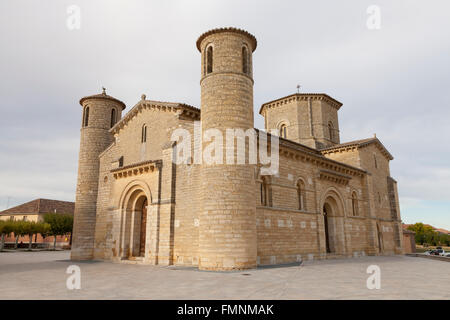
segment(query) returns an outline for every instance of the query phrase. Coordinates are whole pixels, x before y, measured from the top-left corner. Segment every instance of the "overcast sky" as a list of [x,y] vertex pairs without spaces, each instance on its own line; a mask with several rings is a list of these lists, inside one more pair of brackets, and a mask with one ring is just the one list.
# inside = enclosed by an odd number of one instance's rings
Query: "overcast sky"
[[[254,77],[255,127],[263,128],[263,119],[258,113],[260,104],[295,92],[297,83],[302,85],[302,92],[325,92],[344,104],[339,113],[342,142],[370,137],[375,133],[395,158],[391,163],[391,174],[398,181],[402,218],[406,223],[423,222],[450,230],[450,149],[448,139],[450,132],[450,1],[383,1],[379,0],[329,1],[210,1],[134,1],[64,0],[43,1],[1,0],[0,5],[0,109],[0,210],[40,197],[73,201],[75,196],[81,115],[80,98],[87,95],[99,93],[104,85],[109,94],[126,102],[128,111],[144,92],[148,99],[189,103],[200,108],[200,55],[195,46],[195,41],[201,33],[213,28],[231,26],[242,28],[254,34],[258,40],[258,47],[254,54]],[[377,4],[381,10],[381,29],[372,31],[367,26],[367,7]],[[69,30],[67,7],[77,5],[81,10],[81,29]]]

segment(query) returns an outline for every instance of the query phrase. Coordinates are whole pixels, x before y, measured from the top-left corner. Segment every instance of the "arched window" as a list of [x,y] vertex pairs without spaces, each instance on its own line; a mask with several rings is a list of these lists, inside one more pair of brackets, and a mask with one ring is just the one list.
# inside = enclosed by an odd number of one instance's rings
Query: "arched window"
[[206,63],[207,61],[206,73],[212,73],[213,69],[213,50],[212,46],[210,46],[207,48]]
[[141,142],[144,143],[146,142],[147,134],[147,126],[144,124],[142,128],[141,138]]
[[381,195],[378,191],[378,201],[380,205],[382,201]]
[[260,191],[261,199],[261,205],[264,206],[270,206],[270,202],[269,199],[270,195],[269,193],[269,189],[266,178],[264,177],[262,177],[261,187]]
[[283,138],[287,139],[287,128],[286,124],[282,124],[280,127],[279,132],[280,130],[280,136]]
[[87,107],[89,106],[85,107],[84,115],[83,124],[84,127],[88,126],[89,120],[89,107]]
[[244,75],[249,73],[248,62],[249,59],[248,55],[248,51],[246,47],[244,46],[242,49],[242,66]]
[[357,216],[358,214],[358,201],[356,192],[353,192],[352,195],[352,210],[353,216]]
[[111,121],[110,126],[111,128],[115,125],[116,121],[116,109],[113,108],[111,112]]
[[374,159],[374,164],[375,168],[378,168],[377,159],[375,154],[373,155]]
[[306,210],[306,199],[305,186],[303,181],[301,180],[300,179],[297,183],[297,187],[298,203],[298,209],[301,210]]
[[334,136],[334,132],[333,123],[331,121],[328,123],[329,139],[332,140],[333,140]]

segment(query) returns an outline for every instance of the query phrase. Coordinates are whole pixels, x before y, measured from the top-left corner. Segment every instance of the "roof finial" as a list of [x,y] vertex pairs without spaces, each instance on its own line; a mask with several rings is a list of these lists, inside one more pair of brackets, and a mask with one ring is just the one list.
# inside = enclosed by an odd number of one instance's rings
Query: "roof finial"
[[374,138],[377,138],[376,133],[374,133]]
[[144,94],[141,95],[141,100],[146,100],[146,95]]
[[297,90],[298,95],[300,92],[301,85],[297,84],[299,85],[296,86]]
[[105,95],[106,95],[106,88],[104,87],[102,87],[102,94]]

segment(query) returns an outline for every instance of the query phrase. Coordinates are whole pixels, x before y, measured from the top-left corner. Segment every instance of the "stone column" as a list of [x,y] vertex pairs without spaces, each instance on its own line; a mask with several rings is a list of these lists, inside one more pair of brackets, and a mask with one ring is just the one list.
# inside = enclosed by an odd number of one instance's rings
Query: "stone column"
[[[254,164],[248,164],[248,157],[245,164],[235,165],[225,163],[226,148],[223,148],[223,164],[202,164],[202,208],[200,213],[199,238],[199,268],[205,270],[227,270],[255,268],[257,263],[256,230],[256,216]],[[253,99],[252,54],[256,47],[256,39],[246,31],[232,28],[225,28],[212,30],[202,35],[197,42],[197,46],[202,55],[201,108],[202,134],[211,129],[219,129],[225,141],[226,129],[253,129]],[[210,143],[203,141],[203,150]]]
[[96,217],[96,213],[100,165],[99,156],[113,141],[113,137],[109,130],[114,123],[120,119],[121,113],[125,107],[124,103],[104,93],[83,98],[80,100],[83,110],[79,157],[75,207],[71,257],[72,260],[88,260],[93,258],[94,248]]

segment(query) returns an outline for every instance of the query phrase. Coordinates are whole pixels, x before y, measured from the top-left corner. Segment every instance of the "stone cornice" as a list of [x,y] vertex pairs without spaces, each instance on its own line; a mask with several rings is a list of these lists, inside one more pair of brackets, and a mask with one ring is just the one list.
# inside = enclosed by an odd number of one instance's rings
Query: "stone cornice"
[[17,215],[24,215],[28,216],[39,215],[43,215],[46,213],[6,213],[0,212],[0,216],[4,216]]
[[232,27],[227,27],[223,28],[218,28],[210,30],[206,32],[201,35],[200,36],[196,42],[197,49],[201,52],[201,42],[207,37],[213,34],[225,32],[231,32],[236,33],[247,36],[250,39],[252,47],[252,52],[256,50],[257,45],[257,41],[255,37],[255,36],[244,30]]
[[327,170],[320,170],[319,175],[319,179],[326,180],[336,183],[341,184],[346,186],[352,178],[353,177],[349,176],[335,172]]
[[192,106],[186,104],[180,103],[165,102],[157,101],[146,100],[142,100],[134,106],[129,112],[110,129],[110,132],[114,134],[119,132],[123,128],[125,127],[127,123],[144,109],[152,109],[164,112],[170,112],[175,113],[178,117],[183,116],[190,118],[194,120],[200,120],[200,110]]
[[324,155],[334,153],[351,151],[357,149],[363,148],[372,144],[375,144],[381,153],[389,160],[393,160],[394,158],[384,146],[378,138],[370,138],[372,139],[367,139],[354,141],[333,146],[328,148],[322,149],[319,151]]
[[320,100],[326,102],[338,110],[344,104],[334,99],[328,95],[323,93],[298,93],[276,99],[263,104],[262,105],[259,112],[262,115],[265,109],[274,108],[294,101],[309,100]]
[[153,172],[160,169],[162,164],[161,160],[152,160],[131,164],[126,166],[113,169],[110,171],[113,175],[115,179],[123,178],[133,176],[135,176],[150,172]]
[[[280,144],[280,155],[292,158],[296,160],[301,160],[306,162],[310,162],[316,165],[325,169],[340,173],[345,175],[363,177],[368,173],[364,170],[326,157],[321,154],[320,151],[313,149],[303,145],[283,138],[279,138]],[[270,140],[268,132],[268,143]]]

